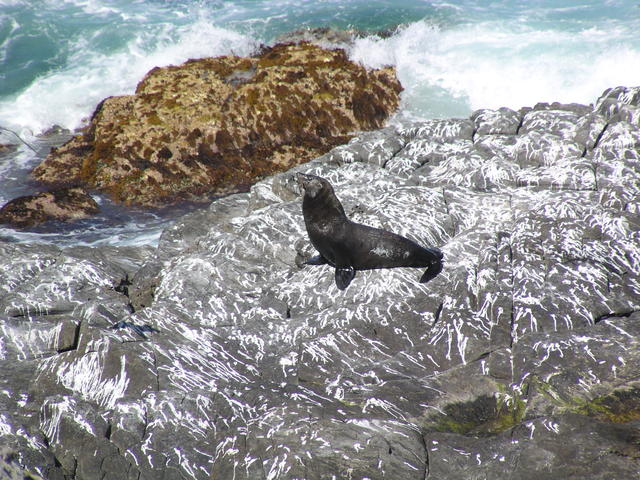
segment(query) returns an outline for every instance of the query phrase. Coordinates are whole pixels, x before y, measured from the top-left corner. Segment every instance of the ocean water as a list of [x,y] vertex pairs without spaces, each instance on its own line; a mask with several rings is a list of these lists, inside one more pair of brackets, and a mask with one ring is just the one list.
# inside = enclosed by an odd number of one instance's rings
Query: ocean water
[[[199,0],[0,0],[0,127],[16,132],[37,151],[20,143],[15,154],[0,156],[0,204],[33,191],[27,174],[46,153],[49,145],[36,137],[55,125],[72,130],[85,124],[98,102],[107,96],[132,93],[141,77],[154,66],[178,64],[190,58],[228,54],[249,55],[263,44],[274,43],[279,35],[303,28],[326,27],[357,30],[363,34],[347,49],[352,59],[370,67],[395,65],[404,89],[399,117],[413,119],[467,116],[477,108],[520,107],[543,101],[591,103],[609,86],[640,84],[640,3],[634,0],[568,1],[555,0],[437,1],[403,0]],[[163,227],[184,209],[146,212],[120,208],[100,198],[105,211],[99,218],[72,226],[52,226],[46,231],[26,233],[0,227],[0,239],[19,241],[44,241],[65,244],[119,244],[154,243]],[[13,133],[0,129],[0,143],[18,143]]]

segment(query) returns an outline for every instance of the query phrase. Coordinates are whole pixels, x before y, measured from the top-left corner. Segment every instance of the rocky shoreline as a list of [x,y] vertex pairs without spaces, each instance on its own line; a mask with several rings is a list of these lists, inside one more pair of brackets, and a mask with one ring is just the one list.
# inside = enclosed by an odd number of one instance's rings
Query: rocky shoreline
[[149,208],[178,204],[185,201],[206,202],[223,195],[245,191],[258,180],[308,161],[349,140],[356,132],[380,128],[397,107],[402,88],[392,67],[370,70],[349,60],[344,50],[324,48],[308,42],[275,44],[249,57],[228,56],[190,60],[181,65],[151,69],[138,84],[134,95],[105,98],[96,108],[87,126],[62,145],[54,147],[30,175],[38,187],[47,191],[14,198],[0,209],[0,223],[19,228],[33,228],[50,221],[73,221],[94,215],[100,211],[89,192],[102,194],[119,204]]
[[[434,120],[366,132],[310,162],[259,181],[248,192],[228,196],[180,219],[163,233],[158,247],[59,248],[34,244],[0,244],[1,310],[0,438],[11,462],[49,479],[266,478],[273,479],[386,478],[390,479],[555,478],[627,479],[640,473],[640,87],[607,90],[594,106],[545,104],[519,110],[480,110],[467,119]],[[427,284],[418,284],[418,269],[362,271],[344,292],[336,289],[330,267],[301,265],[313,252],[306,235],[294,172],[312,173],[330,179],[350,219],[390,230],[445,252],[444,272]]]

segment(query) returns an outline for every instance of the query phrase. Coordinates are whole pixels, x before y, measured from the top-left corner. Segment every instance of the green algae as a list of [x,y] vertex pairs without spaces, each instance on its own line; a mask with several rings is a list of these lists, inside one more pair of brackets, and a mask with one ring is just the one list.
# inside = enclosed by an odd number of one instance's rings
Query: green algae
[[588,401],[580,399],[575,399],[571,409],[575,413],[581,414],[611,423],[624,423],[640,419],[640,388],[632,388],[627,390],[616,390],[608,394],[600,396]]
[[596,396],[590,399],[580,396],[561,395],[548,383],[537,378],[533,380],[538,391],[563,413],[570,412],[594,418],[611,423],[624,423],[640,419],[640,387],[630,386],[614,389],[608,393]]
[[521,423],[524,417],[526,409],[526,401],[514,392],[508,393],[496,392],[493,396],[485,395],[478,397],[472,401],[449,404],[442,408],[443,413],[432,419],[433,423],[429,427],[436,431],[468,435],[491,436],[508,430]]

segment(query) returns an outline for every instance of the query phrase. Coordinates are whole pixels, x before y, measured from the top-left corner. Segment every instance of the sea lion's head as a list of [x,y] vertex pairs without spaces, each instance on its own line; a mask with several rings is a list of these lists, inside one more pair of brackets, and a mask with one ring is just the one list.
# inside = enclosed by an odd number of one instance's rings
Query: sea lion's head
[[316,198],[323,190],[327,190],[333,193],[333,189],[329,182],[323,178],[314,175],[298,173],[296,177],[298,184],[306,196],[312,198]]
[[296,179],[304,194],[303,208],[309,209],[310,208],[317,209],[319,214],[324,215],[334,213],[341,216],[345,215],[343,207],[335,194],[332,185],[325,179],[316,175],[297,173]]

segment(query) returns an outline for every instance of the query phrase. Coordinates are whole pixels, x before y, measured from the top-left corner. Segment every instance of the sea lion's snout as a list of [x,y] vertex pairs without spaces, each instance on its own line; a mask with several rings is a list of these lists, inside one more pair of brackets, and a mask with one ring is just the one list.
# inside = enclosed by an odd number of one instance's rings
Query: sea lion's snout
[[297,173],[295,178],[300,188],[302,193],[311,197],[315,197],[322,188],[322,184],[318,177],[312,175]]
[[298,183],[301,187],[304,187],[315,180],[319,180],[317,179],[320,178],[314,175],[300,173],[296,173],[295,177]]

